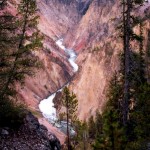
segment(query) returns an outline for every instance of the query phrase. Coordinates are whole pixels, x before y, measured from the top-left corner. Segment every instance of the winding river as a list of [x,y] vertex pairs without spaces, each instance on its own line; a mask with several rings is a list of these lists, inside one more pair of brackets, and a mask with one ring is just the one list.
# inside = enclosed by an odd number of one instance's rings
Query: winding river
[[[56,112],[56,108],[55,110],[53,100],[55,97],[57,92],[62,90],[64,87],[64,85],[62,89],[60,89],[53,94],[51,95],[46,99],[44,99],[40,102],[39,107],[39,108],[42,113],[44,117],[52,123],[53,123],[58,120]],[[56,43],[60,48],[64,50],[69,57],[68,60],[73,69],[74,72],[77,72],[78,70],[78,66],[75,62],[77,56],[74,50],[72,49],[67,49],[63,44],[63,39],[58,39],[60,40],[56,41]]]

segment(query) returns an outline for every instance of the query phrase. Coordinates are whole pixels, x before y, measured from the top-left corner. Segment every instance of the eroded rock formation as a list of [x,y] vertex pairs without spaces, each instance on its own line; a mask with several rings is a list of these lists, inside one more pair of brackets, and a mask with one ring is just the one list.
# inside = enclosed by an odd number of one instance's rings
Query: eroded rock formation
[[[72,69],[67,60],[67,57],[64,53],[64,51],[58,48],[55,43],[59,38],[64,38],[64,43],[66,47],[75,49],[78,54],[77,62],[79,65],[79,70],[71,82],[70,87],[75,93],[79,101],[78,113],[79,119],[86,119],[86,116],[94,115],[97,108],[101,111],[106,101],[107,84],[114,72],[118,70],[119,66],[118,55],[122,49],[122,42],[119,37],[119,33],[116,29],[121,20],[121,12],[120,1],[116,0],[112,1],[113,0],[77,0],[70,1],[62,0],[45,0],[43,1],[39,0],[37,1],[40,17],[39,28],[47,37],[44,43],[46,50],[42,50],[36,54],[44,64],[43,68],[37,72],[34,78],[26,78],[26,85],[24,89],[20,89],[20,94],[31,107],[37,108],[39,101],[54,92],[71,79],[73,74]],[[145,20],[145,26],[144,35],[146,40],[144,45],[148,47],[148,43],[147,39],[149,31],[149,3],[147,3],[142,8],[135,10],[135,13],[146,19]],[[138,27],[134,29],[138,31]]]
[[[106,94],[108,82],[115,71],[117,71],[119,67],[118,55],[122,48],[122,43],[116,28],[120,22],[121,12],[120,4],[119,0],[37,0],[40,18],[38,27],[45,36],[45,40],[43,42],[44,48],[34,54],[43,64],[40,70],[35,70],[35,76],[26,78],[24,87],[16,85],[19,92],[19,98],[25,102],[29,108],[39,111],[38,106],[39,102],[50,95],[71,80],[70,88],[77,96],[79,102],[78,113],[79,118],[83,120],[88,118],[86,117],[94,114],[98,108],[101,112],[106,100]],[[149,63],[150,49],[150,2],[140,9],[136,9],[135,13],[143,18],[145,23],[144,35],[145,39],[144,42],[145,50],[149,52],[146,58],[147,64]],[[79,71],[74,75],[72,68],[68,61],[67,54],[56,45],[56,41],[62,37],[64,40],[64,45],[68,48],[73,48],[78,54],[77,62],[79,66]],[[50,148],[51,144],[48,138],[41,141],[39,138],[43,138],[40,132],[33,129],[29,135],[33,138],[35,138],[35,143],[41,143],[41,145],[35,144],[35,150],[37,145],[44,149],[42,142]],[[22,142],[26,142],[26,138],[30,138],[27,136],[20,136],[20,134],[25,134],[20,131],[16,134],[13,134],[11,139],[9,134],[5,130],[5,134],[4,138],[9,141],[3,145],[2,141],[4,140],[2,136],[1,145],[8,147],[11,143],[10,139],[18,140],[20,137]],[[15,15],[16,11],[15,6],[9,3],[8,10]],[[17,150],[21,143],[17,142],[15,147]],[[63,144],[65,137],[60,135]],[[25,124],[24,128],[28,133],[28,128]],[[138,27],[135,27],[136,32],[138,32]],[[40,125],[37,130],[42,130]],[[29,144],[27,149],[30,149],[31,144]],[[31,133],[36,134],[33,137]],[[56,106],[60,109],[57,103]],[[58,101],[60,101],[59,96],[58,97]],[[20,0],[13,0],[18,1]]]

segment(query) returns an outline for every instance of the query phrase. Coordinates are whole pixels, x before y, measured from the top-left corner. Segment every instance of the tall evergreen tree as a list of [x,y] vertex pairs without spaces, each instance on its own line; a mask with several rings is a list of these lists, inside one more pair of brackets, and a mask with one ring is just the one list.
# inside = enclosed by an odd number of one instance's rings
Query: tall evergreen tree
[[88,126],[89,138],[94,139],[95,139],[96,135],[96,125],[94,119],[94,118],[95,117],[91,116],[88,121]]
[[75,127],[76,134],[73,138],[72,140],[74,144],[74,149],[80,149],[87,150],[89,145],[89,140],[88,136],[89,138],[88,131],[88,126],[87,122],[83,121],[85,122],[82,122],[78,120],[77,120],[74,125]]
[[103,126],[102,118],[102,114],[101,116],[100,112],[97,111],[96,114],[95,118],[96,132],[96,137],[101,134],[102,134],[102,124]]
[[123,90],[122,85],[119,80],[118,81],[116,74],[110,83],[110,86],[109,91],[107,96],[108,100],[104,111],[102,115],[102,119],[103,123],[102,133],[97,136],[95,143],[93,146],[94,148],[94,150],[113,150],[120,149],[120,150],[124,148],[124,143],[126,139],[124,135],[124,129],[122,125],[121,116],[120,104],[120,100],[122,96]]
[[[2,99],[5,95],[10,90],[10,86],[16,81],[20,81],[19,82],[23,79],[24,79],[25,75],[31,75],[33,72],[33,68],[37,65],[37,61],[36,57],[32,57],[33,53],[32,51],[37,49],[42,46],[41,41],[41,37],[39,36],[39,32],[36,26],[37,26],[37,21],[38,17],[36,14],[36,2],[33,0],[22,0],[18,8],[19,14],[19,20],[15,22],[15,31],[13,30],[11,34],[13,39],[15,39],[16,40],[9,39],[14,42],[13,45],[13,49],[11,44],[10,46],[9,44],[9,50],[11,54],[7,54],[8,50],[5,43],[4,43],[6,48],[4,53],[4,51],[3,50],[4,55],[7,59],[6,60],[7,63],[10,63],[7,72],[4,72],[5,76],[7,76],[7,80],[6,82],[1,89],[0,96]],[[15,38],[14,34],[16,33],[18,34]]]
[[125,126],[127,122],[128,109],[129,97],[129,85],[130,87],[129,83],[130,69],[130,41],[131,25],[131,10],[132,4],[131,0],[130,0],[125,1],[127,2],[123,1],[123,19],[124,23],[123,21],[124,29],[124,43],[123,41],[124,47],[124,56],[125,54],[124,61],[124,67],[125,65],[124,70],[125,68],[124,73],[124,79],[125,77],[124,84],[124,96],[123,113],[123,122]]
[[130,121],[128,125],[129,130],[128,131],[128,142],[126,150],[127,149],[139,150],[143,150],[147,149],[147,144],[150,138],[150,134],[146,131],[150,130],[150,126],[149,123],[150,117],[145,114],[149,114],[150,100],[149,96],[150,96],[149,92],[150,86],[146,78],[145,69],[145,64],[144,57],[145,57],[143,42],[144,39],[143,34],[143,26],[141,22],[139,24],[140,34],[138,39],[139,47],[139,52],[132,55],[132,64],[133,68],[131,74],[132,72],[132,79],[131,77],[132,83],[131,81],[132,93],[131,91],[132,102],[130,106]]
[[122,0],[123,12],[122,11],[123,17],[122,16],[123,26],[123,39],[124,57],[124,92],[123,109],[123,122],[125,127],[127,125],[128,117],[129,106],[130,96],[130,85],[131,69],[132,65],[131,67],[131,41],[136,37],[135,34],[134,32],[133,34],[133,26],[135,19],[135,18],[132,14],[133,11],[135,6],[143,4],[144,0],[126,0]]
[[[136,1],[124,0],[122,1],[123,9],[123,46],[124,48],[123,55],[121,55],[121,68],[118,75],[114,77],[110,83],[110,87],[107,98],[109,98],[102,116],[103,120],[103,126],[102,133],[96,139],[94,146],[93,146],[95,150],[118,150],[116,149],[125,150],[142,150],[146,149],[147,144],[150,136],[145,132],[144,125],[147,131],[149,130],[149,118],[146,114],[146,112],[149,113],[148,106],[149,108],[149,94],[145,92],[149,90],[149,85],[146,80],[145,75],[144,59],[143,46],[143,30],[140,22],[140,35],[136,35],[133,31],[135,20],[137,25],[137,20],[132,14],[134,7],[143,3],[143,0]],[[139,53],[134,53],[136,52],[131,51],[131,43],[133,40],[139,42]],[[144,113],[146,117],[145,120]]]
[[[42,38],[43,37],[39,36],[39,32],[37,28],[37,21],[38,17],[36,14],[37,9],[36,6],[36,2],[33,0],[22,0],[19,5],[18,8],[19,13],[18,16],[12,16],[10,13],[3,11],[0,16],[0,50],[1,54],[0,59],[1,60],[0,65],[0,101],[3,107],[1,110],[6,110],[3,112],[9,111],[9,108],[13,108],[13,102],[11,101],[16,99],[16,93],[14,85],[17,81],[22,83],[26,75],[32,75],[33,73],[33,68],[35,68],[38,64],[37,58],[33,57],[34,53],[33,51],[36,50],[42,46],[41,40]],[[6,117],[4,112],[4,116],[1,114],[0,120],[2,120]],[[6,106],[8,109],[5,108]],[[9,113],[12,114],[14,113]]]
[[[123,79],[124,79],[122,70],[120,70],[120,73],[116,76],[113,79],[110,83],[110,87],[107,98],[108,98],[108,102],[107,103],[104,111],[102,115],[103,124],[102,133],[97,137],[94,145],[94,149],[97,150],[118,150],[116,149],[123,150],[143,150],[147,149],[147,145],[150,138],[150,135],[148,131],[150,130],[150,126],[148,122],[150,121],[149,112],[150,103],[149,92],[150,86],[148,82],[146,81],[145,76],[145,72],[141,77],[141,72],[143,72],[143,68],[140,67],[142,62],[142,67],[144,63],[143,60],[141,63],[141,59],[140,52],[138,53],[132,52],[131,55],[131,65],[132,65],[130,81],[130,101],[129,110],[128,114],[130,119],[129,118],[128,123],[124,128],[124,124],[122,122],[122,113],[123,85]],[[121,60],[124,60],[124,55],[121,55]]]
[[65,87],[63,91],[63,105],[64,105],[66,109],[66,113],[67,127],[67,146],[68,150],[71,150],[71,146],[70,135],[69,122],[71,123],[70,125],[74,122],[76,121],[77,117],[76,118],[76,113],[78,105],[78,100],[76,99],[76,95],[74,93],[70,93],[69,89],[66,87]]

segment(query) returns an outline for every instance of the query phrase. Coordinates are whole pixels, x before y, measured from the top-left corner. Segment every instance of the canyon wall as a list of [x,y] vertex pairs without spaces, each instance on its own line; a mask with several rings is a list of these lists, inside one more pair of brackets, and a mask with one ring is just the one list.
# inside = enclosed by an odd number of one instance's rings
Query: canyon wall
[[[119,36],[119,31],[116,29],[121,20],[121,9],[119,0],[48,0],[37,0],[40,18],[39,24],[38,26],[41,32],[45,35],[44,48],[34,54],[43,62],[42,68],[36,72],[35,77],[27,77],[25,83],[25,87],[23,88],[18,87],[20,95],[31,108],[38,108],[39,101],[56,91],[67,82],[71,80],[70,88],[77,96],[79,102],[78,113],[79,118],[83,120],[88,118],[86,117],[94,114],[98,108],[101,112],[106,100],[106,94],[108,83],[114,72],[119,69],[119,64],[118,55],[122,49],[122,42]],[[78,53],[77,62],[79,65],[79,71],[74,75],[72,68],[68,62],[67,55],[55,43],[59,38],[64,38],[64,45],[68,48],[72,48]],[[146,39],[144,45],[148,47],[149,40],[148,36],[149,36],[150,21],[148,17],[145,17],[145,26],[144,35]],[[135,11],[144,17],[149,15],[149,3],[139,9]],[[138,32],[138,28],[134,29]]]
[[[94,115],[97,109],[101,111],[106,101],[105,97],[107,89],[107,85],[114,72],[118,70],[118,53],[121,49],[121,43],[120,39],[116,37],[117,33],[115,29],[117,26],[117,19],[121,16],[117,15],[120,14],[120,10],[118,8],[119,4],[118,1],[98,1],[94,0],[91,4],[85,15],[82,18],[78,27],[76,27],[75,35],[73,39],[75,42],[74,48],[78,51],[79,55],[77,60],[80,66],[79,72],[76,76],[74,80],[71,85],[71,87],[76,94],[79,100],[79,104],[78,115],[80,119],[87,119],[87,116]],[[67,41],[68,36],[65,40]]]
[[[74,32],[72,34],[68,34],[65,39],[66,43],[78,51],[78,57],[77,61],[80,67],[78,73],[71,84],[71,88],[77,96],[79,103],[78,114],[79,118],[83,120],[89,118],[86,116],[94,115],[97,109],[101,112],[107,100],[106,98],[108,83],[115,71],[119,70],[119,54],[122,50],[122,41],[120,37],[120,32],[117,28],[121,21],[121,12],[120,1],[116,0],[112,1],[113,0],[93,0],[88,9],[86,13],[81,18],[78,25],[74,28]],[[149,39],[150,19],[150,1],[143,6],[136,9],[134,13],[140,18],[141,17],[144,23],[144,49],[147,54],[148,48]],[[138,26],[134,29],[137,34],[140,31]],[[138,49],[138,44],[135,42],[133,42],[135,49]],[[146,56],[147,66],[150,58]]]
[[[50,1],[46,0],[42,1],[38,0],[37,2],[38,8],[38,13],[40,17],[38,27],[44,36],[43,46],[44,46],[42,50],[37,51],[34,53],[35,57],[39,57],[38,58],[41,63],[42,64],[40,69],[38,70],[34,70],[36,74],[32,77],[26,77],[24,86],[17,85],[17,86],[19,93],[19,98],[23,99],[26,105],[32,109],[34,109],[38,110],[38,105],[40,101],[55,92],[65,84],[70,81],[73,75],[73,71],[71,66],[69,62],[68,61],[68,57],[64,51],[57,46],[56,41],[61,38],[63,38],[63,36],[71,26],[73,26],[76,22],[78,16],[76,16],[76,9],[74,5],[70,5],[69,9],[68,7],[67,9],[67,4],[64,5],[63,1]],[[10,8],[12,13],[16,11],[14,7],[14,5],[10,5]],[[69,13],[72,12],[71,14]]]

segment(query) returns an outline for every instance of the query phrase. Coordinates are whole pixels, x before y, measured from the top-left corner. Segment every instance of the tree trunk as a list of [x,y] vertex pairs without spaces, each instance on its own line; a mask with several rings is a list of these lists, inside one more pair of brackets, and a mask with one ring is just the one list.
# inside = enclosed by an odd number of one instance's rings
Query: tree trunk
[[[110,126],[110,131],[111,131],[110,135],[111,143],[112,143],[111,150],[115,150],[115,145],[114,132],[114,128],[112,124]],[[110,119],[112,123],[113,121],[113,115],[112,117],[113,112],[111,110]]]
[[68,150],[72,150],[70,148],[70,138],[69,125],[69,115],[68,106],[69,108],[68,103],[69,103],[68,100],[68,96],[66,94],[66,106],[67,120],[67,144]]
[[[131,32],[130,34],[131,30],[130,23],[131,7],[131,0],[127,0],[127,4],[123,4],[124,10],[123,14],[124,20],[124,57],[125,55],[124,62],[124,68],[125,66],[124,71],[125,71],[124,74],[125,75],[124,80],[124,95],[123,112],[123,123],[125,127],[127,124],[128,117],[128,113],[129,97],[129,89],[130,85],[129,84],[130,68],[130,38]],[[125,5],[127,8],[127,10],[126,10],[125,9]],[[125,11],[126,11],[126,16],[125,15]]]
[[83,150],[87,150],[86,147],[86,141],[87,135],[86,137],[87,134],[85,130],[83,133]]

